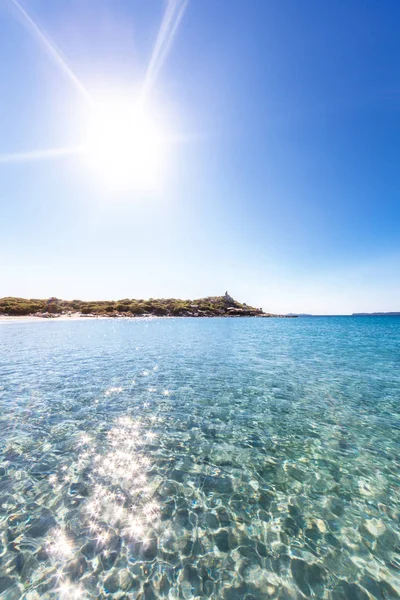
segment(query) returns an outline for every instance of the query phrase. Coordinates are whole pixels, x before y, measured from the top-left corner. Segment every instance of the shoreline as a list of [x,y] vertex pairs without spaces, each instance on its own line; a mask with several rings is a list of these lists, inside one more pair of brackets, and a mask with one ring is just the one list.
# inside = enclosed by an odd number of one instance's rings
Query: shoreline
[[220,315],[195,317],[191,316],[152,315],[152,314],[145,315],[127,316],[85,315],[78,313],[74,313],[69,315],[40,316],[38,315],[0,315],[0,323],[25,322],[40,322],[63,321],[76,321],[80,320],[84,321],[89,320],[138,320],[161,319],[186,319],[190,318],[195,319],[204,319],[209,318],[213,319],[217,318],[230,319],[257,318],[255,319],[274,318],[294,318],[283,315],[268,315],[250,316],[228,315],[224,316]]
[[137,319],[142,318],[146,319],[153,318],[172,318],[170,317],[157,317],[153,315],[139,316],[121,316],[91,315],[85,315],[78,313],[67,315],[54,315],[50,316],[30,315],[0,315],[0,323],[5,322],[40,322],[63,321],[92,320],[104,320]]

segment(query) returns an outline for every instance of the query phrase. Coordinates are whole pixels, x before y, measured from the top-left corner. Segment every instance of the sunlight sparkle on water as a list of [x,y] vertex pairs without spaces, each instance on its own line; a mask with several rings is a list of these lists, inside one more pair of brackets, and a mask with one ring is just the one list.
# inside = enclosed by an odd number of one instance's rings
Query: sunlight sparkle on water
[[[69,494],[79,484],[79,473],[89,469],[88,480],[87,497],[83,505],[83,526],[95,545],[97,553],[105,559],[111,554],[119,535],[128,543],[140,542],[144,547],[156,536],[161,508],[148,481],[148,473],[153,465],[146,451],[147,440],[154,437],[153,433],[143,426],[141,419],[126,415],[116,419],[106,435],[106,448],[99,448],[94,438],[85,432],[80,432],[77,437],[77,446],[84,449],[75,463],[59,465],[59,473],[52,473],[48,479],[50,485],[56,486],[60,476],[63,483],[59,488],[52,487],[60,494],[68,490]],[[57,577],[60,583],[58,590],[59,598],[71,599],[84,597],[84,591],[69,580],[68,571],[68,563],[75,559],[79,552],[73,532],[65,531],[63,527],[58,527],[49,532],[47,539],[47,550],[57,570]],[[110,389],[119,390],[123,388],[109,388],[104,392],[105,396],[109,395]]]
[[68,582],[63,582],[59,588],[59,598],[63,600],[73,600],[84,599],[85,595],[84,591],[78,586]]
[[51,542],[49,544],[48,549],[50,554],[58,558],[67,558],[73,556],[73,550],[71,540],[67,536],[63,530],[58,529],[53,533]]

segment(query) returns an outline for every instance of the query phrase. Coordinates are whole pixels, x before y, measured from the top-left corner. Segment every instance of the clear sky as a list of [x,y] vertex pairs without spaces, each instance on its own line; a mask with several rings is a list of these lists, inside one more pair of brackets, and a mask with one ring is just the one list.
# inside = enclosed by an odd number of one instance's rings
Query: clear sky
[[[304,312],[338,314],[360,311],[400,311],[400,3],[396,0],[350,0],[334,2],[282,0],[178,0],[169,4],[156,0],[20,0],[20,8],[11,0],[2,0],[0,16],[0,296],[48,297],[100,299],[163,297],[191,298],[228,292],[239,300],[276,312]],[[158,177],[147,157],[147,129],[139,135],[134,151],[124,137],[125,108],[142,89],[146,80],[146,113],[162,142],[158,165],[163,173],[156,186],[115,186],[121,161],[136,161],[141,175]],[[105,122],[123,124],[117,136],[98,126],[90,155],[72,150],[84,147],[98,105],[107,97]],[[33,156],[29,153],[68,148],[71,154]]]

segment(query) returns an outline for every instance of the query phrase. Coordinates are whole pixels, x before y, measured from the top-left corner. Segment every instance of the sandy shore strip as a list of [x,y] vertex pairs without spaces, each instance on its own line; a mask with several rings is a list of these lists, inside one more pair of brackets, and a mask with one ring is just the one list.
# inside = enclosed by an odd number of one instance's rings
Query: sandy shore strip
[[[77,313],[74,314],[53,316],[51,317],[44,317],[31,315],[21,316],[14,316],[0,315],[0,324],[4,323],[39,322],[69,321],[83,320],[81,321],[90,320],[122,320],[145,319],[151,319],[162,318],[157,316],[149,315],[126,317],[128,316],[120,316],[116,317],[114,316],[92,315],[84,315]],[[162,317],[167,318],[169,317]]]
[[[0,323],[23,322],[38,322],[61,321],[67,321],[78,320],[84,317],[79,314],[74,314],[70,315],[62,315],[51,317],[45,317],[29,315],[23,316],[14,316],[0,315]],[[93,319],[96,318],[108,318],[106,317],[102,317],[91,316],[83,318]]]

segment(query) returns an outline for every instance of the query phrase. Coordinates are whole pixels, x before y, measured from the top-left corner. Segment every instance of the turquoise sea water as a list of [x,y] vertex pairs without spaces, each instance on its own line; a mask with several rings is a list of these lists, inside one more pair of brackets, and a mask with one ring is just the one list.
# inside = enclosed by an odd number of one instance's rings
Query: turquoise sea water
[[400,317],[289,319],[203,319],[93,320],[0,324],[0,599],[40,598],[165,598],[262,599],[266,598],[383,599],[400,598]]

